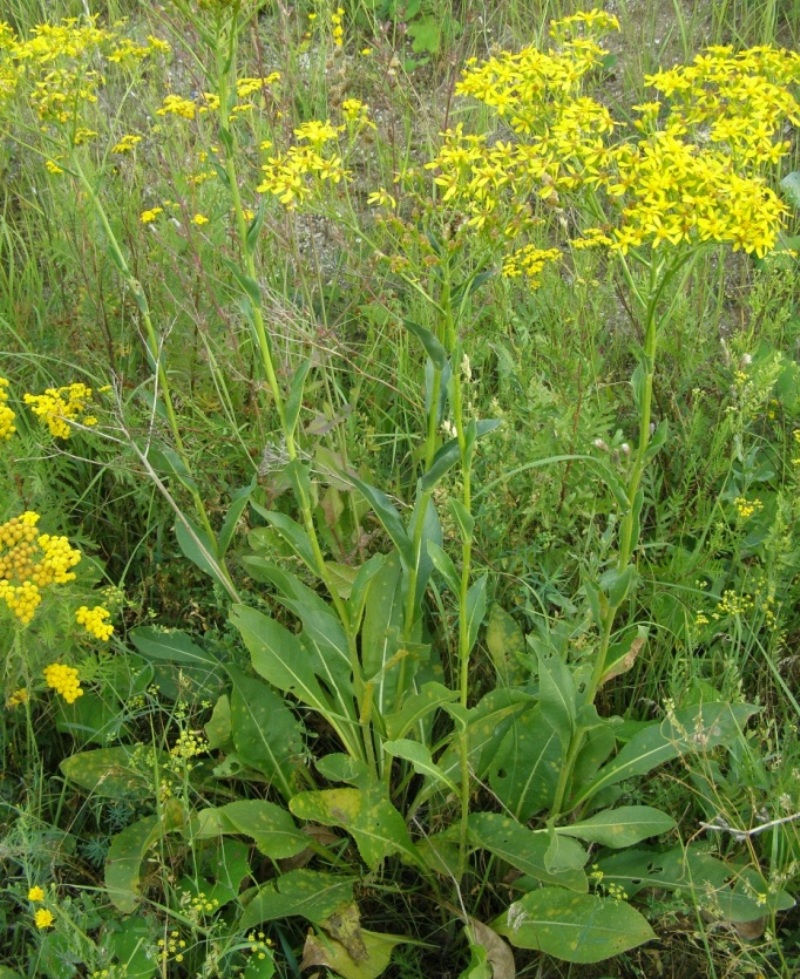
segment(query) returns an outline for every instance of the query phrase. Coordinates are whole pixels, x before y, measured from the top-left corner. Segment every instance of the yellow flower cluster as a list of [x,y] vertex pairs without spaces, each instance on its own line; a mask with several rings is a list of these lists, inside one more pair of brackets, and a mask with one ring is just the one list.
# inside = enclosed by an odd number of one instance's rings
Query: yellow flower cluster
[[506,257],[503,263],[502,274],[506,277],[512,278],[519,276],[525,276],[533,288],[538,285],[539,277],[542,270],[547,263],[557,261],[562,257],[558,248],[544,250],[537,248],[533,245],[529,244],[516,250]]
[[0,526],[0,597],[23,624],[29,623],[41,601],[41,590],[52,584],[63,584],[75,579],[75,574],[70,570],[82,559],[79,550],[71,548],[66,537],[55,537],[47,534],[37,536],[36,527],[40,516],[29,510],[20,516],[13,518]]
[[16,430],[15,423],[15,413],[8,405],[8,391],[9,383],[6,378],[0,377],[0,441],[10,439]]
[[13,709],[28,702],[29,698],[29,694],[27,688],[23,687],[12,692],[8,697],[5,705],[7,709]]
[[157,52],[165,53],[170,50],[168,43],[151,36],[144,45],[138,45],[116,31],[98,27],[98,16],[70,18],[55,24],[40,24],[31,29],[27,37],[18,36],[8,24],[0,22],[0,108],[24,85],[28,85],[28,97],[39,117],[44,122],[73,123],[82,104],[97,102],[96,90],[103,80],[103,73],[98,68],[103,62],[129,64],[137,63]]
[[607,53],[597,40],[601,33],[618,26],[614,16],[591,10],[552,24],[553,49],[546,52],[530,47],[516,53],[504,52],[481,63],[472,58],[455,90],[458,95],[473,97],[493,109],[519,137],[507,142],[464,133],[461,125],[443,134],[442,148],[428,167],[436,170],[435,183],[443,190],[442,201],[466,213],[468,227],[484,228],[496,212],[503,216],[499,224],[520,223],[525,206],[537,198],[561,207],[562,196],[579,194],[597,217],[597,225],[586,228],[573,244],[579,248],[603,246],[624,255],[631,249],[719,242],[762,257],[774,246],[786,209],[760,172],[787,152],[789,142],[778,139],[784,125],[800,121],[800,108],[786,86],[800,79],[800,54],[764,47],[735,54],[728,48],[710,48],[690,66],[651,76],[648,81],[670,104],[655,100],[640,104],[632,127],[613,118],[606,106],[584,94],[584,87]]
[[84,692],[80,686],[80,677],[77,669],[57,662],[46,667],[43,672],[47,686],[53,689],[69,704],[73,704]]
[[102,606],[96,606],[91,609],[84,605],[75,612],[76,623],[85,627],[86,631],[102,641],[108,641],[115,630],[110,621],[110,612]]
[[323,182],[337,184],[349,175],[344,167],[342,157],[334,150],[327,150],[325,144],[335,140],[341,130],[328,121],[308,121],[293,131],[299,143],[290,147],[287,151],[268,158],[267,163],[262,166],[263,178],[256,190],[260,193],[270,193],[291,209],[310,200]]
[[739,164],[775,163],[791,149],[791,141],[774,139],[787,120],[796,126],[800,123],[800,107],[786,86],[800,81],[800,53],[762,46],[735,53],[731,46],[714,46],[697,56],[691,65],[681,66],[645,77],[645,82],[671,101],[664,128],[691,134],[695,140],[719,145]]
[[184,951],[186,947],[186,941],[180,937],[179,931],[173,929],[166,938],[159,939],[157,943],[158,947],[158,954],[162,962],[165,963],[172,957],[176,963],[181,963],[184,959]]
[[[219,95],[212,92],[204,92],[193,100],[174,94],[168,94],[164,99],[162,105],[155,113],[161,116],[174,116],[190,120],[209,112],[218,111],[220,104]],[[279,81],[282,75],[276,71],[264,76],[240,78],[236,83],[236,94],[239,99],[246,99],[259,92],[265,97],[268,89]],[[232,117],[255,107],[253,103],[242,102],[231,107],[230,112]]]
[[338,48],[343,47],[344,37],[343,21],[345,10],[341,7],[339,7],[331,13],[331,20],[332,34],[334,45]]
[[116,154],[124,154],[132,152],[141,140],[141,136],[129,134],[125,134],[112,148],[112,152]]
[[97,424],[96,417],[87,413],[92,397],[92,389],[82,383],[78,382],[58,389],[48,388],[42,395],[24,394],[25,403],[31,405],[33,411],[49,428],[52,435],[57,438],[68,439],[72,432],[69,422],[77,422],[88,427]]
[[763,503],[757,499],[749,500],[743,497],[736,497],[734,503],[738,516],[744,520],[749,518],[757,512],[763,510]]
[[41,903],[45,898],[45,891],[39,886],[34,886],[29,889],[28,896],[28,900],[34,903]]

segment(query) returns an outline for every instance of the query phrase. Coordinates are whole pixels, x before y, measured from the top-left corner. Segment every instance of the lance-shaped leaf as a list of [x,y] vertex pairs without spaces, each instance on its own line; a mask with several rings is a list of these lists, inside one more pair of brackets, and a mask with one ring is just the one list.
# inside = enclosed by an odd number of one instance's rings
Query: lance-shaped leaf
[[290,871],[259,888],[247,902],[239,922],[240,929],[246,930],[263,922],[294,916],[301,916],[314,923],[322,922],[339,907],[351,903],[353,899],[353,878],[304,869]]
[[453,793],[458,795],[458,786],[433,762],[430,750],[426,745],[407,739],[396,740],[383,742],[383,750],[390,755],[410,762],[415,772],[439,782]]
[[617,849],[632,846],[647,838],[667,832],[675,827],[675,820],[664,812],[649,806],[624,806],[596,813],[585,820],[556,828],[556,833]]
[[572,799],[572,805],[576,807],[589,799],[602,789],[626,779],[646,774],[666,761],[690,753],[704,752],[726,744],[734,744],[739,738],[748,719],[757,712],[757,708],[746,704],[709,703],[679,710],[660,722],[656,722],[635,734],[614,759],[600,769],[595,779]]
[[656,937],[644,917],[628,904],[618,899],[571,893],[563,888],[543,887],[525,895],[492,923],[492,927],[517,947],[539,950],[562,960],[582,964],[595,963],[619,954]]
[[473,845],[489,851],[523,873],[547,883],[560,885],[571,891],[585,893],[588,888],[587,878],[582,868],[587,858],[586,852],[577,844],[559,847],[558,857],[554,859],[549,834],[545,831],[533,832],[511,818],[496,813],[472,813],[468,821],[470,841]]
[[342,788],[299,793],[292,798],[289,804],[292,812],[297,818],[330,826],[338,826],[347,830],[353,837],[364,861],[370,869],[375,869],[389,856],[397,853],[408,862],[420,866],[421,861],[412,843],[402,816],[385,795],[384,785],[376,784],[368,789]]
[[264,800],[240,800],[221,807],[204,809],[196,813],[191,825],[191,839],[205,839],[226,835],[244,835],[255,841],[259,852],[275,860],[294,856],[308,847],[310,838],[297,827],[289,812],[285,808]]
[[490,786],[500,799],[520,821],[527,821],[535,814],[550,807],[554,797],[564,752],[558,735],[544,716],[539,705],[535,704],[515,717],[509,726],[498,749],[490,760],[489,775]]

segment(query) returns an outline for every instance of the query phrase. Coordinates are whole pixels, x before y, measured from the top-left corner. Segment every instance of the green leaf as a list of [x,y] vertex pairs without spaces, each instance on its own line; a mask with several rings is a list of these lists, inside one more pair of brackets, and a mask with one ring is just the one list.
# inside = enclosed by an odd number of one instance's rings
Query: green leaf
[[210,652],[197,645],[184,633],[178,630],[167,630],[146,626],[140,626],[130,632],[129,636],[138,650],[149,659],[162,660],[191,666],[206,667],[210,670],[218,670],[220,665],[219,660]]
[[601,588],[608,597],[608,603],[613,608],[621,604],[627,596],[637,577],[637,572],[635,566],[629,565],[620,572],[615,567],[602,575],[599,582]]
[[536,813],[550,808],[553,801],[564,754],[559,737],[544,716],[539,705],[536,704],[514,717],[490,762],[489,777],[490,786],[504,804],[521,821],[526,822]]
[[257,247],[258,241],[264,222],[266,211],[266,204],[265,199],[261,197],[257,211],[250,223],[247,229],[246,236],[246,249],[249,254],[253,254]]
[[412,39],[412,50],[417,54],[425,53],[438,54],[441,47],[441,30],[440,21],[435,16],[427,16],[407,24],[407,33]]
[[466,600],[467,626],[467,652],[471,652],[477,640],[478,633],[486,613],[487,599],[486,594],[489,575],[485,574],[472,583],[467,593]]
[[292,379],[289,394],[286,400],[285,409],[285,428],[288,436],[293,435],[296,429],[302,405],[305,381],[312,364],[312,357],[308,357],[296,370]]
[[66,779],[97,797],[123,799],[149,799],[155,794],[151,771],[144,772],[131,764],[131,756],[136,746],[127,747],[118,746],[109,748],[102,748],[79,753],[62,760],[59,766]]
[[365,762],[351,757],[342,753],[332,753],[315,760],[315,766],[321,775],[330,782],[343,782],[351,784],[359,788],[368,788],[372,778],[369,768]]
[[412,729],[416,725],[428,717],[442,705],[456,701],[459,695],[457,690],[452,690],[437,682],[431,681],[422,685],[419,692],[408,697],[399,711],[384,716],[384,721],[387,737],[394,739],[404,738]]
[[540,648],[538,652],[539,682],[539,701],[543,717],[557,734],[565,750],[569,746],[575,730],[576,706],[576,692],[575,685],[571,672],[558,651],[552,648]]
[[230,721],[232,741],[239,758],[245,764],[266,775],[277,790],[287,799],[292,795],[303,767],[304,737],[303,727],[286,702],[267,685],[238,671],[231,669],[232,690],[230,704]]
[[632,846],[649,837],[656,836],[669,831],[676,825],[675,820],[664,812],[649,806],[624,806],[599,812],[585,820],[565,826],[556,827],[556,833],[580,839],[586,842],[595,843],[616,849]]
[[442,576],[449,589],[454,595],[458,595],[460,590],[460,580],[454,564],[450,557],[439,544],[429,539],[426,543],[427,549],[434,566]]
[[375,979],[384,974],[390,963],[393,950],[395,946],[409,940],[397,935],[373,932],[359,928],[360,950],[356,958],[343,943],[332,937],[324,935],[309,933],[306,938],[300,969],[304,970],[317,966],[323,966],[332,970],[335,975],[348,979]]
[[198,810],[190,826],[191,838],[199,840],[234,834],[246,836],[254,841],[260,853],[275,860],[292,857],[308,848],[310,838],[296,826],[289,812],[284,808],[264,800],[240,800],[221,807]]
[[375,870],[391,854],[398,853],[410,863],[419,866],[421,861],[411,841],[403,818],[385,795],[385,785],[376,784],[365,790],[350,788],[340,788],[300,793],[294,796],[289,803],[292,813],[298,818],[328,826],[338,826],[345,829],[353,836],[362,858],[370,869]]
[[512,685],[521,681],[522,677],[521,663],[526,651],[524,636],[517,622],[497,603],[493,603],[489,611],[485,639],[499,682],[505,685]]
[[451,439],[440,447],[435,454],[430,467],[419,480],[420,492],[425,493],[432,491],[442,478],[460,459],[460,451],[458,439]]
[[361,635],[361,663],[364,677],[375,685],[374,700],[376,710],[382,715],[396,709],[398,698],[399,662],[395,657],[405,646],[402,641],[402,627],[404,616],[401,567],[398,553],[393,551],[372,578],[369,587]]
[[582,893],[588,891],[588,881],[582,868],[588,857],[581,847],[573,842],[560,851],[558,860],[548,859],[551,841],[547,831],[533,832],[512,818],[494,813],[471,813],[468,822],[471,845],[487,850],[521,872],[546,883],[561,885],[569,890]]
[[430,750],[421,743],[406,739],[387,741],[383,744],[383,750],[393,757],[400,758],[410,762],[414,770],[418,774],[426,776],[441,783],[454,794],[458,795],[458,786],[433,762]]
[[619,954],[656,937],[645,918],[629,905],[616,899],[572,893],[560,888],[544,887],[527,894],[491,924],[495,930],[509,939],[514,946],[542,951],[564,961],[583,964],[595,963]]
[[414,554],[412,545],[399,514],[386,494],[350,473],[346,473],[342,476],[358,489],[370,505],[384,529],[394,544],[405,568],[410,569],[414,564]]
[[599,791],[626,779],[646,774],[666,761],[690,753],[704,752],[723,745],[736,743],[746,722],[759,709],[747,704],[712,703],[682,709],[661,722],[655,722],[632,737],[615,758],[601,769],[595,779],[572,799],[574,807],[584,803]]
[[302,702],[324,714],[329,712],[330,703],[322,690],[297,636],[271,618],[256,610],[243,605],[233,605],[229,620],[239,632],[250,653],[254,669],[271,684],[286,693],[290,693]]
[[353,878],[304,869],[290,871],[259,888],[253,897],[247,902],[239,922],[239,928],[244,931],[263,922],[282,919],[293,916],[301,916],[315,924],[323,921],[340,906],[353,901]]
[[233,538],[236,528],[243,513],[257,484],[255,476],[248,485],[240,488],[232,495],[230,503],[217,539],[217,550],[220,558],[224,556],[228,549]]
[[217,552],[217,545],[203,530],[183,516],[176,521],[175,528],[176,539],[180,549],[184,556],[207,574],[227,591],[230,585],[221,570]]
[[780,186],[786,197],[795,208],[800,209],[800,171],[792,171],[784,177],[780,182]]
[[600,680],[600,686],[631,669],[646,642],[648,631],[644,625],[632,626],[625,630],[619,640],[610,646],[607,655],[603,674]]
[[183,808],[174,799],[163,808],[163,815],[146,817],[130,825],[112,839],[105,863],[105,884],[108,897],[118,910],[128,914],[135,909],[141,898],[140,887],[141,866],[148,850],[169,832],[182,826],[184,822]]
[[454,498],[450,498],[447,502],[447,506],[450,513],[457,525],[463,542],[468,543],[472,541],[474,532],[475,520],[471,513],[466,509],[462,503]]
[[438,340],[430,330],[405,317],[402,321],[407,330],[420,340],[426,352],[437,369],[441,370],[445,365],[447,358],[447,354],[444,348]]
[[218,699],[213,709],[211,717],[204,727],[210,750],[214,751],[231,743],[232,735],[230,701],[228,696],[223,694]]
[[[302,561],[316,576],[317,568],[313,550],[310,540],[305,530],[287,515],[274,511],[270,511],[251,501],[251,506],[255,511],[272,525],[279,535],[289,546],[294,555]],[[251,546],[258,550],[258,540],[251,535]]]
[[168,476],[177,478],[181,485],[191,493],[198,492],[198,487],[196,481],[179,454],[169,445],[152,443],[148,452],[148,460],[157,471],[165,472]]

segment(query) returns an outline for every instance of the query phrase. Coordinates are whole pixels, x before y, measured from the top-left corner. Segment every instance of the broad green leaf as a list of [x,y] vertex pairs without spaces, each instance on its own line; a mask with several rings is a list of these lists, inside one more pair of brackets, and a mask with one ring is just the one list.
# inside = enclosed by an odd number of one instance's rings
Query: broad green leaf
[[489,775],[490,786],[504,804],[520,821],[525,822],[538,812],[549,809],[554,797],[564,752],[559,738],[544,716],[539,705],[535,705],[515,716],[490,762]]
[[390,963],[393,950],[397,945],[408,940],[399,935],[371,932],[361,928],[360,935],[364,954],[355,959],[342,942],[327,935],[310,933],[307,935],[300,969],[304,970],[317,966],[329,967],[338,976],[348,979],[375,979],[384,974]]
[[264,922],[300,915],[315,924],[323,921],[340,906],[351,903],[353,899],[353,878],[304,869],[290,871],[260,887],[250,900],[245,894],[246,905],[239,921],[239,928],[246,930]]
[[211,717],[204,727],[210,750],[214,751],[227,745],[231,742],[232,736],[230,699],[227,695],[221,695],[214,706]]
[[[307,533],[299,524],[283,513],[267,510],[251,500],[251,507],[263,518],[267,520],[292,551],[315,575],[318,571],[312,546]],[[258,537],[251,533],[251,546],[258,550]]]
[[792,171],[782,178],[780,182],[780,186],[787,198],[796,209],[800,209],[800,171]]
[[312,358],[308,357],[296,370],[293,376],[288,397],[285,406],[285,430],[287,434],[287,438],[295,432],[299,418],[300,412],[302,406],[305,381],[312,364]]
[[348,600],[348,604],[351,620],[352,628],[357,631],[360,627],[361,622],[366,606],[373,578],[380,572],[387,560],[387,556],[382,554],[375,554],[370,558],[359,568],[352,585]]
[[576,838],[616,849],[632,846],[649,837],[656,836],[669,831],[676,825],[672,817],[651,806],[624,806],[596,813],[585,820],[556,828],[556,833]]
[[556,649],[540,649],[538,653],[539,685],[539,701],[543,717],[556,733],[565,751],[569,745],[575,731],[576,705],[576,691],[572,673]]
[[346,635],[340,620],[331,606],[293,574],[261,558],[255,557],[245,561],[251,571],[257,568],[259,579],[270,583],[277,589],[276,598],[304,624],[300,641],[312,670],[322,682],[336,701],[339,713],[355,720],[356,714],[353,699],[352,668]]
[[343,782],[354,785],[358,788],[368,788],[372,778],[369,768],[365,762],[351,757],[342,753],[332,753],[315,760],[315,766],[321,775],[330,782]]
[[512,685],[521,681],[522,677],[521,663],[526,652],[524,636],[519,625],[497,602],[490,606],[485,635],[485,639],[499,682],[505,685]]
[[433,541],[426,541],[428,552],[435,568],[441,575],[451,592],[455,595],[459,595],[460,585],[460,579],[452,559],[440,545]]
[[432,491],[442,478],[460,459],[460,447],[457,439],[451,439],[438,449],[434,456],[430,468],[420,477],[419,486],[421,492],[426,493]]
[[628,904],[620,900],[585,894],[574,894],[561,888],[543,887],[525,895],[492,923],[492,927],[516,946],[541,951],[565,961],[583,964],[596,963],[638,946],[656,937],[645,918]]
[[415,772],[440,782],[454,794],[458,795],[458,786],[433,762],[430,751],[426,745],[407,739],[384,741],[383,750],[392,756],[410,762]]
[[338,826],[347,830],[353,837],[364,861],[373,871],[391,854],[398,853],[410,863],[420,865],[421,861],[411,841],[403,818],[385,795],[385,787],[381,784],[376,784],[365,790],[354,788],[340,788],[299,793],[291,799],[289,805],[292,812],[297,818],[330,826]]
[[386,494],[355,476],[348,473],[343,476],[359,490],[372,508],[384,529],[394,544],[406,569],[411,568],[414,563],[412,543],[408,537],[399,514],[389,498]]
[[234,605],[231,611],[230,620],[240,633],[244,642],[250,653],[254,669],[271,684],[284,692],[293,694],[297,699],[316,710],[327,714],[330,706],[327,696],[323,692],[297,636],[275,621],[261,612],[243,605]]
[[419,692],[408,697],[399,711],[385,716],[384,720],[387,737],[393,739],[404,738],[416,724],[427,718],[440,707],[446,703],[452,703],[458,699],[458,691],[450,689],[435,681],[431,681],[422,685]]
[[265,684],[231,668],[232,691],[230,705],[230,720],[233,745],[241,761],[267,776],[278,791],[287,799],[293,794],[302,766],[304,735],[303,726],[283,698]]
[[643,889],[668,890],[685,899],[687,904],[703,908],[713,917],[734,922],[747,922],[794,906],[794,900],[787,892],[769,886],[753,869],[728,865],[710,854],[704,846],[691,845],[685,848],[675,847],[666,851],[645,848],[624,850],[598,859],[598,868],[604,882],[619,888],[629,899]]
[[206,667],[211,671],[220,667],[219,661],[213,654],[197,645],[184,633],[178,630],[168,630],[145,626],[140,626],[133,630],[129,635],[137,649],[148,659],[162,660],[191,666]]
[[469,941],[470,959],[468,965],[460,974],[458,979],[493,979],[493,972],[492,967],[489,963],[487,950],[484,946],[476,944],[469,939],[469,931],[465,929]]
[[435,367],[441,370],[444,366],[447,358],[446,352],[444,348],[432,332],[428,329],[405,317],[402,321],[407,330],[420,340],[428,356],[429,356]]
[[374,697],[375,709],[382,715],[395,709],[398,691],[399,673],[399,663],[395,656],[403,647],[401,635],[404,614],[402,587],[402,573],[398,553],[393,551],[370,581],[361,635],[361,661],[364,678],[372,682],[375,688]]
[[209,576],[226,591],[230,591],[231,586],[222,572],[217,551],[217,544],[208,535],[205,531],[184,516],[175,522],[175,531],[177,542],[183,555]]
[[619,640],[610,646],[606,658],[604,671],[600,681],[601,686],[610,680],[625,673],[632,668],[636,659],[644,647],[647,637],[647,628],[641,625],[628,628]]
[[474,813],[469,816],[468,824],[470,840],[473,845],[489,851],[523,873],[549,884],[558,884],[571,891],[586,892],[588,888],[587,878],[582,868],[587,859],[587,854],[578,844],[568,845],[560,850],[560,863],[552,859],[548,867],[548,853],[552,843],[546,831],[533,832],[512,818],[494,813]]
[[468,637],[467,642],[467,651],[471,652],[477,640],[478,633],[486,613],[487,599],[486,595],[488,580],[488,575],[484,574],[475,581],[468,590],[466,598],[467,628]]
[[222,557],[226,554],[234,535],[236,528],[243,513],[257,484],[255,476],[248,485],[239,489],[233,494],[217,539],[217,546],[218,554]]
[[574,807],[586,801],[603,789],[626,779],[646,774],[666,761],[690,753],[704,752],[723,745],[737,743],[748,720],[758,709],[746,704],[711,703],[682,709],[660,722],[655,722],[632,737],[615,758],[601,769],[594,780],[573,798],[572,803]]
[[59,767],[66,778],[86,791],[96,796],[107,798],[143,800],[152,797],[155,793],[151,768],[144,771],[131,763],[131,756],[136,747],[117,746],[109,748],[102,748],[79,753],[62,760]]
[[130,913],[135,909],[141,898],[140,887],[141,867],[148,850],[167,833],[181,827],[184,822],[184,813],[180,804],[172,799],[163,809],[163,816],[148,816],[128,826],[113,838],[105,861],[105,886],[109,898],[116,908],[124,913]]
[[264,800],[240,800],[221,807],[199,810],[192,821],[190,831],[192,839],[204,839],[233,834],[246,836],[254,840],[260,853],[276,860],[294,856],[308,847],[310,838],[297,827],[289,812],[284,808]]
[[[468,758],[470,770],[479,780],[484,778],[514,717],[533,702],[533,698],[523,691],[500,688],[488,692],[473,708],[466,709],[457,704],[442,704],[443,709],[453,717],[459,730],[466,732],[468,740]],[[459,784],[461,780],[461,754],[457,744],[453,742],[438,763],[448,778]],[[434,787],[431,783],[426,783],[414,805],[426,799]]]
[[466,543],[471,542],[474,532],[475,520],[471,513],[469,513],[460,501],[453,497],[447,500],[447,506],[451,516],[455,521],[459,529],[462,540]]

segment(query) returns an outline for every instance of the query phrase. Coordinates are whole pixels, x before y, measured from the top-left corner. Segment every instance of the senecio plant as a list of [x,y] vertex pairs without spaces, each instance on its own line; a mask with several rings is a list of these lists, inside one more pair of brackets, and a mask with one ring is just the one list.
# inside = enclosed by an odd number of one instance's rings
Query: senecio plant
[[[736,746],[755,707],[714,702],[691,705],[632,728],[596,709],[600,687],[630,668],[646,644],[646,630],[621,612],[634,609],[647,469],[668,439],[666,420],[654,421],[652,403],[658,344],[698,254],[715,247],[762,257],[776,246],[786,209],[770,184],[789,147],[782,127],[800,120],[792,89],[800,79],[800,56],[771,48],[710,48],[691,63],[646,78],[653,96],[624,121],[590,93],[602,78],[608,54],[599,40],[618,26],[615,17],[595,10],[552,23],[548,50],[532,47],[468,64],[455,91],[467,107],[475,99],[496,115],[495,137],[469,132],[465,121],[446,131],[434,159],[370,194],[371,222],[347,208],[353,146],[371,123],[366,105],[348,99],[335,119],[305,121],[289,137],[273,112],[273,131],[256,145],[243,121],[257,96],[266,108],[280,77],[240,78],[238,40],[256,13],[255,3],[175,3],[206,46],[207,92],[166,95],[159,112],[165,123],[194,128],[209,178],[228,199],[235,260],[226,264],[251,336],[264,413],[274,422],[272,475],[292,489],[293,511],[266,508],[250,487],[239,493],[218,534],[207,516],[170,395],[169,352],[105,208],[102,165],[92,177],[85,158],[97,135],[81,118],[101,78],[87,61],[81,71],[26,67],[26,92],[43,125],[50,173],[81,186],[103,228],[111,257],[135,298],[161,417],[174,442],[170,478],[184,485],[195,513],[178,517],[178,539],[186,555],[215,578],[231,599],[230,621],[249,653],[256,679],[182,634],[139,628],[133,635],[140,654],[208,670],[226,680],[201,744],[225,759],[204,768],[197,798],[231,771],[254,796],[200,809],[175,796],[114,839],[105,868],[109,898],[125,914],[143,899],[139,867],[153,843],[179,833],[199,851],[233,835],[248,837],[274,865],[245,890],[225,894],[243,935],[285,917],[303,916],[312,924],[305,960],[351,976],[380,976],[395,946],[413,935],[374,933],[360,926],[362,876],[387,892],[413,889],[438,908],[443,928],[459,917],[470,957],[461,979],[512,973],[510,944],[581,963],[598,961],[646,942],[654,933],[632,899],[646,886],[673,891],[713,914],[739,921],[774,914],[792,900],[753,869],[729,865],[692,845],[636,846],[676,829],[671,814],[627,802],[624,787],[678,756]],[[615,504],[613,555],[596,578],[583,581],[584,607],[575,618],[523,638],[508,615],[491,637],[496,683],[477,683],[476,648],[488,606],[489,576],[475,567],[473,467],[478,442],[499,424],[472,416],[471,363],[465,328],[475,291],[494,273],[535,286],[589,248],[616,267],[639,320],[642,340],[632,383],[639,430],[624,477],[597,456],[579,457],[606,481]],[[429,314],[427,325],[403,320],[424,351],[426,396],[413,498],[405,515],[388,494],[344,465],[335,480],[381,525],[388,546],[353,566],[333,557],[319,525],[320,474],[312,470],[313,435],[300,423],[316,363],[276,352],[265,312],[260,255],[268,217],[307,210],[333,216],[369,243],[377,226],[397,235],[397,249],[382,259]],[[20,65],[36,65],[37,45],[57,44],[65,61],[82,56],[65,39],[87,37],[108,63],[168,55],[163,40],[135,46],[116,33],[71,23],[24,42],[4,32],[6,99],[14,98]],[[244,565],[251,579],[268,586],[270,613],[242,599],[223,558],[250,495],[256,528]],[[107,777],[100,754],[89,751],[66,760],[63,771],[80,786],[98,790]],[[141,212],[139,221],[154,231],[165,225],[171,204],[165,200]],[[437,629],[430,596],[456,610],[453,631]],[[110,154],[135,154],[138,136],[116,133]],[[407,203],[417,207],[423,231],[411,236],[401,216]],[[342,45],[342,19],[331,25],[335,50]],[[209,221],[199,210],[190,221],[199,228]],[[0,424],[12,425],[1,401]],[[458,542],[445,538],[443,518]]]

